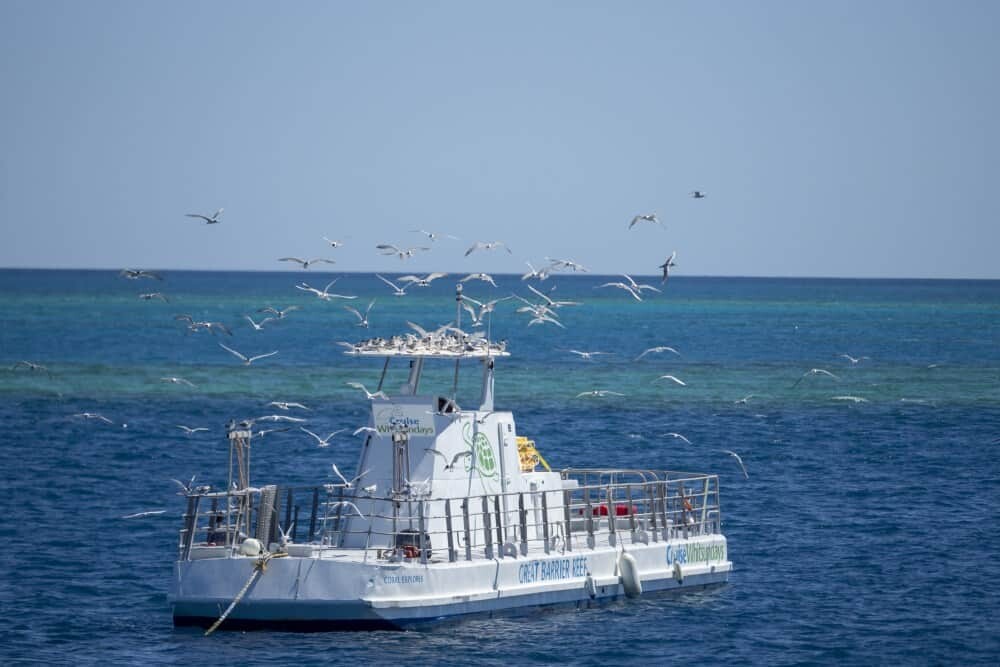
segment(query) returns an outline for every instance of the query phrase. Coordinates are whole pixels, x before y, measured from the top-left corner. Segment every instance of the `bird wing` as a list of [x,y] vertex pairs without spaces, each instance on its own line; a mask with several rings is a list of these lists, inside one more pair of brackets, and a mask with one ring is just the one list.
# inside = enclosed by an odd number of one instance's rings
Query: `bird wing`
[[425,450],[439,456],[447,463],[448,459],[446,455],[438,450],[434,448],[425,448]]
[[351,306],[344,306],[345,310],[352,312],[358,319],[358,320],[363,322],[364,318],[360,312],[356,309]]
[[448,275],[447,273],[435,272],[428,275],[425,279],[428,283],[438,278],[444,277]]
[[272,351],[274,352],[254,356],[249,358],[249,362],[251,363],[255,360],[276,355],[279,351]]
[[303,427],[300,427],[300,429],[313,437],[320,443],[324,442],[322,438],[315,433]]
[[294,262],[305,265],[307,261],[300,258],[294,257],[285,257],[277,259],[280,261],[289,261]]
[[345,485],[349,484],[348,483],[347,479],[342,475],[335,463],[332,463],[332,468],[333,472],[340,478]]
[[244,361],[249,361],[248,358],[241,353],[225,345],[220,342],[219,345],[223,348],[239,358]]

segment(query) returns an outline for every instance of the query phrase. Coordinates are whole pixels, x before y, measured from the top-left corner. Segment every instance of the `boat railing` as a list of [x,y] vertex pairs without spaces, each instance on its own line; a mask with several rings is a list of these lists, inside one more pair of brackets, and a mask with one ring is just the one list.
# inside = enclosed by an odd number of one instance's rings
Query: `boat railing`
[[721,533],[718,476],[661,471],[588,469],[562,471],[564,489],[440,498],[413,494],[389,498],[370,495],[338,484],[310,487],[266,487],[241,491],[189,494],[179,545],[179,559],[234,556],[246,537],[256,537],[267,550],[283,550],[300,555],[316,555],[328,550],[362,551],[365,559],[437,561],[466,561],[553,553],[582,552],[607,544],[665,541]]

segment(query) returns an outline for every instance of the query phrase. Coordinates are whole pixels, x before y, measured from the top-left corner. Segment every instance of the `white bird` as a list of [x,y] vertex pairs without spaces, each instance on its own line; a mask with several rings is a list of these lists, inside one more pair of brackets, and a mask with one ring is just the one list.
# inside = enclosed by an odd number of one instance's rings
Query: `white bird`
[[124,519],[144,518],[146,517],[164,514],[167,510],[157,510],[155,511],[148,511],[125,515],[119,518]]
[[620,282],[609,282],[595,287],[594,289],[606,287],[613,287],[621,289],[629,293],[632,297],[638,301],[642,301],[643,300],[639,292],[626,283]]
[[382,398],[388,401],[389,397],[384,392],[380,390],[373,393],[369,392],[364,385],[358,382],[347,382],[346,385],[362,390],[365,394],[367,399],[372,400],[376,398]]
[[592,360],[595,355],[608,355],[613,353],[598,351],[591,351],[591,352],[575,350],[575,349],[568,350],[568,352],[578,355],[581,359]]
[[746,468],[740,456],[736,452],[729,450],[720,450],[734,457],[737,461],[746,479],[750,478],[749,477]]
[[188,435],[199,432],[204,431],[209,431],[208,427],[194,427],[194,428],[179,424],[175,426],[184,431]]
[[277,309],[271,306],[260,309],[256,312],[273,314],[278,319],[284,319],[289,312],[300,309],[300,306],[292,305],[284,309]]
[[453,470],[457,462],[465,457],[470,456],[473,454],[472,450],[461,451],[454,455],[449,464],[447,455],[434,448],[425,448],[425,450],[441,457],[445,461],[444,470]]
[[698,199],[705,198],[708,194],[704,191],[696,190],[689,193],[692,198]]
[[409,230],[412,232],[421,233],[427,236],[430,241],[436,241],[440,237],[444,237],[456,240],[459,240],[458,237],[448,234],[441,234],[420,229],[416,229],[414,230]]
[[851,364],[852,366],[856,365],[863,360],[871,358],[867,356],[854,357],[848,354],[841,354],[840,357],[847,359]]
[[109,424],[114,424],[111,420],[104,416],[98,413],[87,412],[83,412],[72,415],[75,417],[82,418],[89,420],[93,419],[94,420],[102,421]]
[[259,331],[263,330],[264,324],[275,319],[276,318],[270,317],[264,318],[261,322],[257,323],[249,316],[245,316],[245,318],[252,326],[255,331]]
[[377,489],[377,484],[372,484],[361,488],[361,490],[365,492],[369,496],[375,493]]
[[367,474],[370,470],[366,470],[348,481],[339,470],[335,463],[332,463],[332,471],[340,478],[345,489],[352,489],[355,483]]
[[296,423],[304,423],[308,421],[307,419],[294,417],[286,415],[276,415],[269,415],[258,417],[253,421],[287,422]]
[[397,254],[401,261],[413,257],[416,251],[428,251],[431,249],[427,247],[420,247],[400,248],[391,244],[380,244],[376,246],[376,248],[383,251],[379,254],[388,255]]
[[362,426],[353,431],[352,435],[357,436],[362,433],[369,434],[373,435],[377,437],[381,437],[381,434],[375,428],[368,426]]
[[128,279],[134,280],[141,278],[150,278],[158,280],[163,280],[162,276],[156,273],[151,271],[131,269],[126,268],[121,270],[119,275]]
[[458,281],[463,283],[473,279],[482,281],[487,282],[497,288],[497,286],[492,276],[488,274],[484,273],[472,273]]
[[656,354],[664,352],[670,352],[678,356],[682,356],[675,348],[668,346],[656,346],[647,349],[636,358],[636,362],[648,354]]
[[579,393],[576,397],[587,397],[592,396],[596,397],[617,396],[624,396],[624,394],[612,391],[606,390],[593,390]]
[[282,428],[261,429],[253,432],[252,436],[262,438],[268,434],[278,432],[287,432],[291,427],[284,427]]
[[669,432],[664,434],[664,436],[668,436],[673,438],[682,440],[689,445],[692,444],[690,440],[683,435],[675,432]]
[[43,371],[51,375],[51,373],[48,368],[40,364],[24,360],[20,360],[11,367],[11,370],[14,371],[21,367],[27,368],[30,371]]
[[373,299],[369,304],[363,316],[360,311],[350,306],[344,306],[344,308],[355,315],[359,321],[356,325],[365,328],[369,328],[369,322],[368,317],[371,309],[376,301]]
[[398,278],[399,281],[408,283],[407,288],[415,285],[421,287],[429,287],[432,281],[448,275],[447,273],[435,272],[429,274],[423,278],[413,275],[402,276]]
[[[527,288],[545,301],[548,308],[557,309],[566,306],[574,306],[583,305],[579,302],[571,301],[558,301],[553,299],[548,295],[527,284]],[[551,293],[556,288],[552,288]]]
[[161,377],[160,381],[175,384],[183,384],[192,387],[192,388],[196,386],[193,383],[186,379],[178,377]]
[[242,360],[244,365],[248,366],[256,360],[275,355],[279,352],[275,351],[269,353],[248,357],[241,353],[221,343],[218,343],[221,347]]
[[296,408],[306,410],[311,410],[308,407],[298,402],[273,401],[266,404],[269,406],[274,406],[278,408],[286,411],[292,408]]
[[545,280],[549,277],[550,271],[549,266],[541,269],[536,269],[531,263],[526,261],[527,266],[529,267],[529,271],[521,276],[521,280],[524,281],[532,278],[536,278],[541,281]]
[[545,257],[546,260],[550,262],[549,270],[569,269],[575,272],[588,272],[588,269],[583,265],[573,261],[569,260],[555,258]]
[[283,529],[280,523],[278,524],[278,528],[280,536],[279,542],[279,546],[283,548],[292,543],[292,532],[294,531],[295,523],[294,520],[290,525],[287,531]]
[[[394,290],[394,296],[400,297],[406,295],[406,288],[401,288],[391,281],[382,276],[378,274],[375,274],[377,277],[389,286]],[[407,285],[408,288],[411,285]]]
[[365,516],[358,508],[355,504],[349,501],[336,501],[338,502],[331,503],[329,507],[347,506],[355,511],[362,519],[366,518]]
[[733,402],[738,405],[746,405],[750,399],[754,396],[754,394],[750,394],[740,399],[737,399],[737,400]]
[[285,261],[294,262],[300,264],[303,269],[308,269],[311,264],[322,262],[325,263],[332,264],[337,263],[333,260],[323,258],[303,259],[295,257],[285,257],[277,259],[280,261]]
[[657,378],[653,382],[660,380],[669,380],[681,386],[686,386],[686,383],[679,379],[673,375],[666,374],[668,375],[662,375]]
[[629,284],[633,289],[641,294],[642,290],[648,290],[657,292],[661,292],[661,290],[653,286],[646,284],[642,284],[638,283],[630,276],[626,274],[622,274]]
[[294,286],[298,289],[312,293],[322,300],[329,301],[332,299],[337,298],[352,300],[358,298],[357,296],[342,295],[334,293],[330,293],[329,290],[339,279],[338,277],[326,285],[322,291],[309,285],[303,281],[300,285]]
[[336,240],[332,240],[324,236],[323,239],[333,248],[343,247],[344,243],[343,241]]
[[818,368],[814,368],[807,371],[793,384],[793,388],[797,386],[805,377],[812,375],[819,375],[821,374],[829,376],[837,380],[841,379],[836,375],[824,369]]
[[677,253],[676,251],[673,251],[670,257],[667,258],[664,263],[658,266],[662,269],[662,275],[661,284],[666,283],[669,277],[669,269],[676,265],[675,260]]
[[633,217],[629,225],[629,229],[639,222],[650,222],[660,224],[655,213],[651,213],[649,214],[639,214]]
[[220,208],[210,217],[205,215],[196,213],[192,214],[186,214],[185,213],[186,217],[198,218],[204,220],[208,224],[216,224],[220,222],[219,218],[223,212],[224,208]]
[[840,396],[835,396],[831,397],[831,400],[844,401],[850,401],[856,403],[865,403],[870,402],[866,398],[850,395],[842,395]]
[[528,325],[529,327],[538,324],[543,324],[550,323],[564,329],[567,328],[563,324],[556,319],[548,315],[539,315],[534,317],[529,321]]
[[195,490],[194,483],[196,479],[196,475],[193,475],[189,482],[186,484],[176,479],[170,479],[182,490],[176,494],[178,495],[188,495],[192,494]]
[[151,293],[143,293],[138,295],[138,298],[149,301],[154,299],[158,299],[166,303],[169,303],[169,299],[163,294],[159,292],[155,292]]
[[324,439],[317,434],[303,427],[298,427],[304,432],[310,435],[317,440],[318,447],[328,447],[331,439],[339,433],[347,431],[349,429],[339,429],[330,433]]
[[476,250],[492,250],[503,247],[510,255],[512,252],[503,241],[496,241],[484,242],[478,241],[464,253],[466,257]]

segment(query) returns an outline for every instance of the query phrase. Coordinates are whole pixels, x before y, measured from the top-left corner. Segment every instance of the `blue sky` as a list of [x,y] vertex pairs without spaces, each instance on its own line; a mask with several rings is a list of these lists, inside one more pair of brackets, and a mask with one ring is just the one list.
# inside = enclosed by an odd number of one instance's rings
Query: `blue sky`
[[[285,255],[334,258],[336,271],[517,271],[548,256],[571,258],[595,272],[653,274],[669,252],[678,251],[676,275],[1000,278],[997,184],[1000,180],[998,2],[684,2],[68,2],[0,0],[0,233],[0,266],[278,270]],[[407,262],[377,255],[374,244],[427,245],[415,228],[457,235]],[[514,252],[462,254],[476,240],[504,240]],[[211,211],[225,206],[222,224],[207,226],[183,214]],[[663,225],[627,228],[632,215],[655,211]],[[322,236],[346,241],[344,248],[327,250]],[[687,196],[694,188],[709,192],[701,201]]]

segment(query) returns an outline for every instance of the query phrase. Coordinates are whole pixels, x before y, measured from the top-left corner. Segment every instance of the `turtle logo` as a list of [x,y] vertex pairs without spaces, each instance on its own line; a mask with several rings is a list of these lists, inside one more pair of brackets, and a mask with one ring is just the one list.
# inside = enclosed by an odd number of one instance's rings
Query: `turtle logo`
[[471,424],[466,424],[463,430],[463,438],[474,455],[465,459],[465,468],[467,472],[475,468],[481,477],[490,478],[496,478],[498,475],[496,459],[490,442],[486,435],[480,432],[472,433]]

